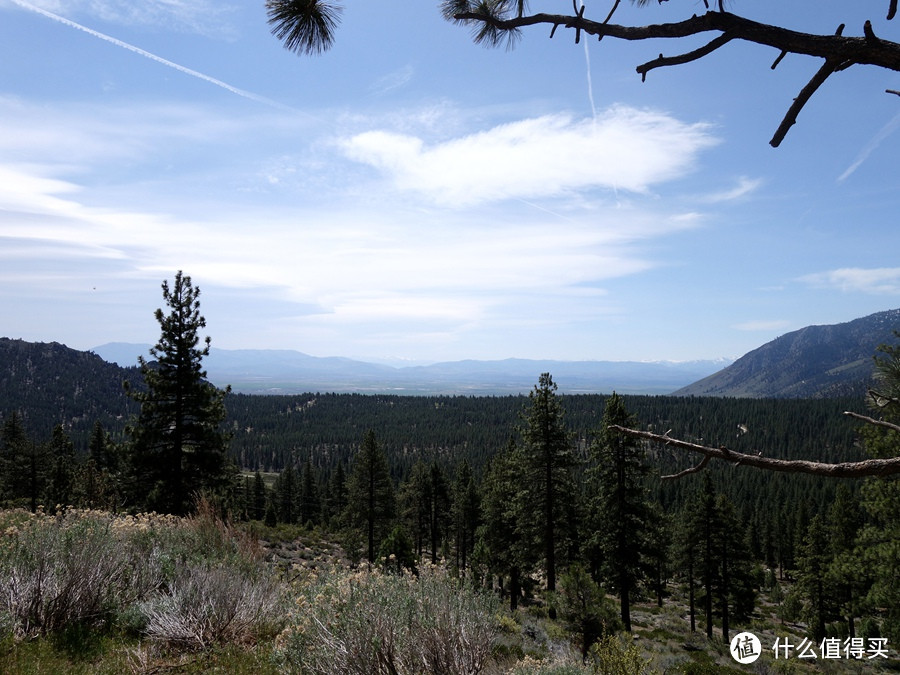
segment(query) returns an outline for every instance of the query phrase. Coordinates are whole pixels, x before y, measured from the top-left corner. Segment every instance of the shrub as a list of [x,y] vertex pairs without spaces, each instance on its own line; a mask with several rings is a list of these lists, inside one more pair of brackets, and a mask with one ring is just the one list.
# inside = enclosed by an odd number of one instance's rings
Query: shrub
[[452,578],[444,569],[425,566],[417,576],[392,574],[362,569],[354,572],[333,572],[311,577],[302,587],[293,624],[279,637],[277,655],[280,667],[289,672],[327,674],[334,673],[368,675],[387,673],[401,675],[426,672],[436,675],[481,672],[489,656],[495,631],[496,599]]
[[90,630],[115,624],[125,631],[145,633],[154,639],[196,648],[227,640],[245,643],[276,632],[282,628],[285,606],[281,589],[261,563],[257,544],[237,533],[209,509],[201,508],[198,515],[188,520],[153,514],[118,516],[96,511],[65,510],[54,517],[41,515],[19,519],[2,518],[8,525],[0,538],[0,640],[6,635],[27,636],[52,633],[65,643],[78,642]]
[[162,580],[152,569],[152,561],[137,547],[113,534],[112,519],[101,515],[73,513],[54,518],[44,517],[32,519],[13,532],[7,531],[8,539],[0,548],[0,610],[12,617],[17,633],[26,635],[45,634],[76,624],[96,624],[107,620],[116,610],[141,597]]
[[650,660],[643,657],[638,647],[627,636],[621,635],[610,635],[596,642],[590,650],[590,659],[595,672],[603,675],[614,673],[618,675],[644,675],[649,672]]
[[267,575],[252,575],[241,569],[224,565],[214,566],[208,563],[182,567],[165,590],[157,593],[140,605],[140,611],[146,618],[145,633],[152,639],[192,649],[204,649],[214,644],[232,643],[249,644],[261,638],[273,636],[281,629],[285,605],[280,587]]
[[621,629],[622,625],[617,615],[615,607],[582,566],[577,564],[572,566],[560,577],[560,590],[554,599],[560,610],[560,615],[567,628],[576,635],[583,659],[586,658],[591,647],[598,638]]

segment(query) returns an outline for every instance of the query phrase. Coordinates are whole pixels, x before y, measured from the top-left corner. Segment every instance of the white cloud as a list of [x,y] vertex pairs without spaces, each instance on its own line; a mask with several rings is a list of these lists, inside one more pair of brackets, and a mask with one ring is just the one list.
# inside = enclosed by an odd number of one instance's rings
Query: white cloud
[[841,268],[834,270],[806,275],[800,278],[801,281],[816,287],[829,288],[836,288],[846,292],[860,292],[872,294],[900,294],[900,268]]
[[340,144],[349,158],[378,169],[400,190],[417,192],[444,206],[469,206],[490,201],[557,196],[571,191],[598,188],[645,192],[651,185],[677,178],[690,171],[700,151],[716,143],[703,124],[687,125],[661,113],[617,106],[596,119],[575,120],[568,115],[550,115],[504,124],[485,131],[433,144],[417,136],[381,130],[367,131],[342,140]]
[[[90,298],[101,298],[92,288],[145,289],[153,304],[160,282],[181,268],[206,290],[214,289],[223,313],[217,320],[239,325],[256,321],[289,345],[292,335],[326,354],[339,335],[408,345],[431,341],[436,345],[497,330],[506,335],[538,331],[554,336],[567,325],[605,320],[620,301],[604,287],[613,280],[635,275],[660,265],[643,247],[651,240],[698,226],[704,214],[685,211],[670,213],[662,200],[598,200],[586,191],[613,178],[610,170],[581,177],[563,167],[562,145],[573,151],[573,167],[591,164],[579,142],[599,147],[591,124],[562,117],[526,120],[470,137],[460,133],[466,111],[428,109],[392,119],[392,128],[414,128],[424,139],[452,133],[457,139],[434,144],[407,133],[396,171],[407,171],[411,161],[441,168],[484,152],[491,161],[508,149],[531,167],[503,166],[530,184],[528,197],[469,211],[439,208],[354,178],[369,169],[349,161],[321,138],[328,130],[307,119],[271,111],[241,116],[196,106],[56,104],[52,109],[0,96],[0,156],[0,236],[15,254],[15,269],[6,269],[5,282],[51,299],[87,290]],[[635,189],[661,179],[676,165],[688,170],[696,149],[711,142],[700,128],[684,133],[696,143],[667,164],[650,152],[651,165],[627,184]],[[499,181],[504,194],[518,198],[523,191],[486,171],[483,201]],[[267,318],[258,320],[247,295],[265,298]],[[449,178],[428,195],[464,189]],[[356,128],[373,128],[362,116],[351,121]],[[440,125],[441,114],[456,119],[459,126]],[[625,142],[606,128],[611,140],[610,144]],[[540,198],[542,194],[566,196],[565,200]],[[480,150],[477,138],[490,142]]]
[[763,179],[753,179],[743,176],[738,179],[736,186],[730,189],[710,194],[700,200],[709,203],[717,203],[731,201],[742,198],[756,191],[763,183]]

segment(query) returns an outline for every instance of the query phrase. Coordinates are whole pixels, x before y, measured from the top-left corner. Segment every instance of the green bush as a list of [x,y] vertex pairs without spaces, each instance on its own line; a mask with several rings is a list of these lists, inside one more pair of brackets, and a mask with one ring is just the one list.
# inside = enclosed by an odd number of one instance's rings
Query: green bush
[[590,661],[596,673],[603,675],[611,674],[622,675],[644,675],[649,672],[650,660],[643,657],[640,650],[629,637],[623,634],[606,636],[594,644],[590,651]]

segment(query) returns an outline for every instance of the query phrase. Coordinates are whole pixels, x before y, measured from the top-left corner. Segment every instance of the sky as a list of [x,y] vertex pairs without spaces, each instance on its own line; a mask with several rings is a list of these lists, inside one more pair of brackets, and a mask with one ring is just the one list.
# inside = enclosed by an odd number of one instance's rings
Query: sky
[[[772,71],[773,49],[735,43],[696,63],[652,71],[643,84],[634,67],[663,53],[675,54],[700,44],[581,41],[561,29],[551,41],[544,26],[526,31],[513,51],[475,46],[467,29],[442,20],[435,2],[347,3],[334,48],[324,55],[300,57],[284,49],[269,31],[263,0],[0,0],[0,336],[88,349],[109,342],[154,343],[160,334],[153,313],[162,303],[161,284],[182,269],[201,290],[201,307],[214,348],[293,349],[310,354],[403,363],[506,358],[643,361],[735,358],[787,332],[811,325],[838,323],[900,306],[900,171],[900,98],[884,90],[900,88],[898,74],[859,65],[831,77],[808,104],[778,150],[767,144],[791,102],[821,62],[791,55]],[[792,3],[735,1],[733,11],[803,31],[859,34],[866,18],[885,39],[898,39],[898,23],[884,21],[888,3]],[[615,17],[620,23],[658,23],[703,11],[703,4],[675,1],[638,8],[624,4]],[[585,16],[605,17],[609,7],[593,4]],[[532,3],[532,10],[563,11],[553,3]]]

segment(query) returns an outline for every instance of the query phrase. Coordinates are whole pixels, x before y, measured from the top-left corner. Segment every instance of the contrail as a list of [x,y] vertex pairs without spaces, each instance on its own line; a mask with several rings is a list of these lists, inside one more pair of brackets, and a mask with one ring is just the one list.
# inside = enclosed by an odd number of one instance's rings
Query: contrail
[[[596,109],[593,94],[591,68],[588,44],[588,40],[584,38],[583,44],[586,62],[586,69],[588,92],[588,96],[591,108],[593,118],[596,120]],[[579,0],[579,5],[584,6],[583,0]]]
[[237,95],[259,103],[285,110],[299,112],[290,107],[267,98],[233,86],[227,83],[197,71],[175,63],[131,44],[125,42],[43,9],[21,0],[10,0],[15,4],[25,9],[35,12],[62,24],[76,29],[169,67],[183,73],[217,86]]
[[837,181],[841,182],[852,174],[889,135],[894,132],[900,123],[900,113],[898,113],[886,124],[879,131],[860,152],[852,164],[838,177]]

